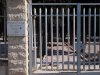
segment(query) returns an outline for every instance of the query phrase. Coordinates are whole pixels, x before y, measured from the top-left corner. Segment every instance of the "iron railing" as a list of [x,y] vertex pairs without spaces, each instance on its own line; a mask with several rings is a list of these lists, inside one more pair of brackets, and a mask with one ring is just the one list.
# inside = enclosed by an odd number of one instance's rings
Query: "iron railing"
[[[99,56],[100,56],[98,52],[100,52],[100,3],[58,3],[31,3],[30,6],[30,17],[29,15],[30,20],[29,29],[30,27],[29,36],[29,41],[30,49],[29,47],[30,56],[30,71],[32,68],[36,69],[47,70],[53,70],[51,71],[57,70],[57,71],[61,70],[65,71],[77,71],[78,75],[80,75],[80,71],[93,70],[99,70],[100,68],[100,61]],[[31,74],[31,70],[30,72],[30,74]],[[34,67],[31,66],[33,65]]]

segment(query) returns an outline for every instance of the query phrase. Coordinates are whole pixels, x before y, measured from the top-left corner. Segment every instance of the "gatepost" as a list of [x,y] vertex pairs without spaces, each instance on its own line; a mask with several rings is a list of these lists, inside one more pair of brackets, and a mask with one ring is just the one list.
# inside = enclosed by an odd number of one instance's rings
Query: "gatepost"
[[27,15],[27,0],[6,0],[7,2],[7,28],[8,44],[8,71],[9,75],[28,75],[28,25],[27,20],[28,22]]

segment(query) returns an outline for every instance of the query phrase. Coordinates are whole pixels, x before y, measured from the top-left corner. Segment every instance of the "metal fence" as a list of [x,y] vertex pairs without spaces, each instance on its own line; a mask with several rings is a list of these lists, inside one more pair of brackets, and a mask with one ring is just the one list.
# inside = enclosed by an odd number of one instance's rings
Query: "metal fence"
[[0,60],[3,60],[1,59],[7,57],[8,52],[7,47],[7,31],[6,33],[7,29],[7,20],[6,22],[7,19],[6,14],[7,16],[6,11],[6,1],[4,0],[0,0]]
[[29,36],[29,46],[30,62],[29,60],[30,74],[32,71],[32,69],[37,70],[37,69],[50,71],[74,71],[78,72],[78,75],[80,74],[80,71],[99,70],[100,68],[100,58],[99,60],[100,54],[100,4],[98,3],[88,3],[90,4],[83,3],[79,4],[81,3],[32,3],[34,4],[30,4],[30,13]]

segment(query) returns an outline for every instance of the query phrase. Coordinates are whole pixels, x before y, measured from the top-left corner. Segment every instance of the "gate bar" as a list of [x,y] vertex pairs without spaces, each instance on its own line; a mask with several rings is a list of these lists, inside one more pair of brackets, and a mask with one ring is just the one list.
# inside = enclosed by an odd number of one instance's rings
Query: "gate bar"
[[70,9],[68,7],[68,13],[67,11],[68,15],[67,18],[68,22],[67,20],[68,24],[67,31],[68,29],[67,33],[68,31],[68,71],[69,69],[69,63],[70,65],[69,60],[69,51],[70,47],[69,49],[70,45],[69,47],[70,41],[70,18],[69,13],[70,15]]
[[53,70],[53,9],[51,7],[51,70]]
[[57,40],[57,70],[59,69],[58,65],[59,67],[59,55],[58,46],[59,40],[59,36],[58,31],[59,33],[59,29],[58,26],[59,28],[58,23],[58,7],[56,10],[56,21],[57,27],[56,28],[56,32],[57,36],[56,34]]
[[96,67],[96,7],[94,10],[94,70]]
[[[36,56],[37,58],[36,46],[36,16],[33,18],[33,24],[34,22],[33,27],[34,32],[33,30],[34,34],[34,56],[35,64],[34,62],[35,68],[36,70],[37,68],[37,60]],[[34,15],[36,15],[36,10],[34,7]]]
[[86,17],[85,12],[85,7],[83,10],[83,70],[85,70],[85,15]]
[[42,45],[42,22],[41,13],[42,11],[40,7],[39,9],[39,28],[40,34],[39,32],[40,36],[39,34],[40,38],[40,69],[42,69],[42,48],[43,50]]
[[73,58],[73,64],[74,62],[73,67],[74,71],[75,69],[75,8],[73,8],[73,51],[74,49]]
[[90,69],[90,62],[91,64],[90,57],[91,59],[90,54],[90,43],[91,39],[90,41],[91,37],[91,8],[89,8],[89,27],[88,25],[89,29],[88,28],[89,36],[89,46],[88,44],[89,52],[88,50],[89,58],[89,71]]
[[48,69],[48,65],[47,67],[48,61],[48,55],[47,42],[47,8],[45,8],[45,41],[46,53],[46,70]]
[[80,75],[80,31],[81,19],[80,15],[81,13],[81,6],[79,2],[77,5],[77,16],[78,14],[77,19],[77,75]]
[[33,3],[30,5],[54,5],[52,6],[59,5],[77,5],[77,3]]
[[[55,5],[53,6],[60,5],[78,5],[79,3],[31,3],[31,5]],[[100,5],[100,3],[80,3],[81,6],[82,5]]]
[[62,68],[64,71],[64,8],[62,8]]
[[[70,17],[73,17],[73,14],[69,14]],[[46,15],[43,14],[40,16],[44,17]],[[94,14],[91,14],[91,17],[94,17]],[[66,16],[67,17],[69,15],[65,14],[63,15]],[[85,15],[87,17],[90,15],[86,14]],[[57,16],[54,14],[52,15],[55,17]],[[62,14],[57,15],[60,16],[58,17],[62,16]],[[96,16],[99,16],[99,14],[96,14]],[[84,15],[80,15],[82,18]],[[51,15],[48,14],[49,18]],[[39,16],[37,13],[36,16]],[[74,15],[77,16],[77,14]],[[34,16],[33,14],[32,16]]]

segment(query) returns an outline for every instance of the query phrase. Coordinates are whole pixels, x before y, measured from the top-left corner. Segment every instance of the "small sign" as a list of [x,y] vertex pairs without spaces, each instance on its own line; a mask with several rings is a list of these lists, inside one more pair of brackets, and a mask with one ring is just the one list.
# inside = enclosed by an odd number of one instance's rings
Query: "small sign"
[[25,36],[25,28],[26,24],[25,21],[8,21],[7,24],[7,35],[10,36]]

